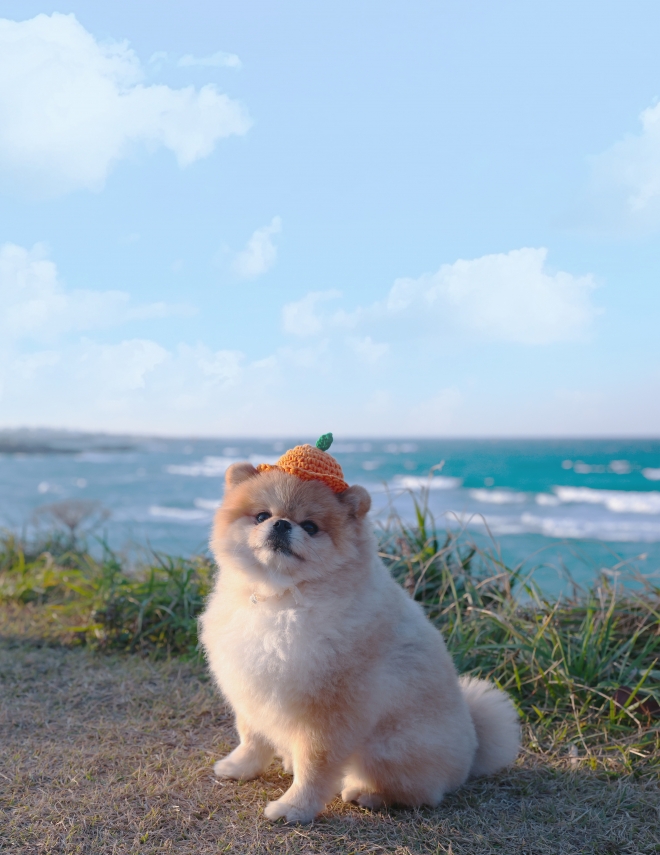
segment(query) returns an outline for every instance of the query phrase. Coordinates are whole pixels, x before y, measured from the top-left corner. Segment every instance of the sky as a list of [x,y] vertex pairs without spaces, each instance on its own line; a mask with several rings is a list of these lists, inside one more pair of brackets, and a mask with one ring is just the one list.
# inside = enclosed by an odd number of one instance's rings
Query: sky
[[287,436],[332,432],[346,436],[660,436],[660,5],[656,2],[482,0],[363,2],[205,2],[73,0],[57,7],[33,0],[0,3],[0,428],[39,427],[190,436]]

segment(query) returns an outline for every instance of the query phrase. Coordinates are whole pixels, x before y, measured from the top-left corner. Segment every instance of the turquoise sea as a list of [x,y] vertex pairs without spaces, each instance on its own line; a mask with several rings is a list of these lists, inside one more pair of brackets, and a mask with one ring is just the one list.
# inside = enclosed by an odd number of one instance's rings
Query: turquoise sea
[[[499,550],[507,563],[536,569],[536,579],[549,590],[558,588],[566,571],[583,584],[604,568],[660,574],[660,440],[353,440],[337,437],[331,451],[341,464],[348,482],[364,484],[373,494],[375,524],[383,523],[393,508],[404,517],[412,518],[412,496],[427,487],[430,507],[440,527],[465,530],[467,536]],[[316,438],[296,437],[280,440],[140,438],[38,431],[0,432],[0,527],[29,531],[49,518],[43,507],[72,498],[99,502],[109,513],[95,534],[104,537],[112,547],[138,556],[145,547],[183,555],[205,550],[212,514],[222,496],[224,470],[237,460],[274,462],[284,449]]]

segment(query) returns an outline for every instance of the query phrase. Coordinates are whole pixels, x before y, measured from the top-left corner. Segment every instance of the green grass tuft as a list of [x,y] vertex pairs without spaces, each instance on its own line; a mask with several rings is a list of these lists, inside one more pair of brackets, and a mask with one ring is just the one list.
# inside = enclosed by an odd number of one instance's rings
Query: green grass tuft
[[36,553],[33,545],[23,544],[10,534],[0,539],[0,601],[38,605],[50,618],[51,635],[67,642],[85,643],[96,648],[172,654],[189,656],[197,654],[197,619],[211,586],[212,564],[204,556],[186,559],[153,553],[153,562],[129,573],[114,553],[105,547],[100,558],[91,554],[82,542],[63,541],[56,536],[45,544],[47,548]]

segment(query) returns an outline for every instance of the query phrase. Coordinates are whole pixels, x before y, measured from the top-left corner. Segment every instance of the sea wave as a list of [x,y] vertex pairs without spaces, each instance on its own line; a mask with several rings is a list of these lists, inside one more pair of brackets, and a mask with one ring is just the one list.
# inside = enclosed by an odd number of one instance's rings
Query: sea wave
[[660,480],[660,468],[642,468],[642,474],[647,480],[658,481]]
[[229,457],[224,457],[207,456],[201,461],[194,462],[190,464],[172,464],[165,466],[165,470],[168,474],[195,477],[222,477],[230,465],[237,462],[237,458]]
[[513,504],[526,502],[528,498],[528,494],[511,490],[478,488],[469,490],[469,494],[471,498],[481,503],[498,504]]
[[553,488],[555,494],[562,504],[574,503],[601,504],[614,513],[652,514],[660,514],[660,492],[655,491],[647,492],[600,490],[584,487],[572,487],[558,486]]
[[196,508],[207,511],[215,511],[220,507],[221,503],[221,499],[207,499],[197,498],[193,501]]
[[485,514],[462,511],[449,511],[444,514],[445,523],[451,528],[458,526],[465,528],[487,529],[489,533],[498,536],[523,534],[527,531],[519,516],[483,515]]
[[556,496],[552,494],[548,493],[540,493],[535,496],[535,501],[538,505],[545,506],[557,506],[561,504],[560,499]]
[[530,513],[522,513],[521,522],[527,532],[541,534],[547,537],[563,539],[594,539],[612,542],[653,542],[660,541],[660,523],[635,520],[618,520],[594,519],[588,520],[573,518],[558,518],[538,516]]
[[584,519],[568,517],[555,517],[525,512],[519,515],[479,514],[453,511],[444,513],[445,522],[452,528],[458,525],[470,529],[486,530],[495,537],[526,534],[539,534],[548,538],[570,540],[598,540],[610,542],[660,542],[660,522],[634,519],[616,519],[608,518]]
[[612,460],[607,464],[588,464],[580,460],[575,461],[569,460],[564,460],[561,465],[565,469],[572,469],[578,474],[589,474],[610,472],[622,475],[629,474],[632,468],[630,462],[626,460]]
[[396,489],[411,490],[419,490],[423,489],[436,490],[449,490],[461,488],[462,483],[462,479],[454,477],[437,475],[433,476],[427,476],[397,475],[392,481],[390,485]]
[[126,453],[116,452],[84,451],[74,455],[73,459],[77,462],[104,464],[111,464],[119,461],[124,462],[128,456]]
[[149,513],[151,516],[178,522],[197,522],[209,520],[209,514],[207,510],[199,509],[188,509],[153,505],[149,507]]
[[[224,456],[207,456],[201,461],[197,461],[190,464],[170,464],[164,467],[167,474],[195,477],[222,477],[231,464],[242,462],[241,458]],[[275,464],[279,458],[259,455],[251,455],[247,460],[255,466],[261,463]]]

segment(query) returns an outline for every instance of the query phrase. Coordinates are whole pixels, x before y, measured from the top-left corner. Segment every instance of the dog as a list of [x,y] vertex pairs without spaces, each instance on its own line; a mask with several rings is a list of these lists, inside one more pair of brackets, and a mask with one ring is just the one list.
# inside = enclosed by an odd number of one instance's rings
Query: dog
[[214,521],[210,544],[220,570],[200,622],[200,638],[214,679],[234,711],[240,745],[213,766],[217,777],[249,781],[265,772],[276,754],[294,778],[289,790],[264,808],[267,819],[310,823],[339,791],[343,799],[374,810],[389,806],[438,806],[444,795],[473,776],[490,775],[513,763],[520,748],[519,718],[509,697],[486,680],[459,677],[439,631],[428,621],[421,608],[392,578],[379,558],[376,538],[367,516],[372,499],[359,484],[337,493],[319,480],[306,480],[276,469],[259,472],[249,463],[235,463],[226,472],[226,493]]

